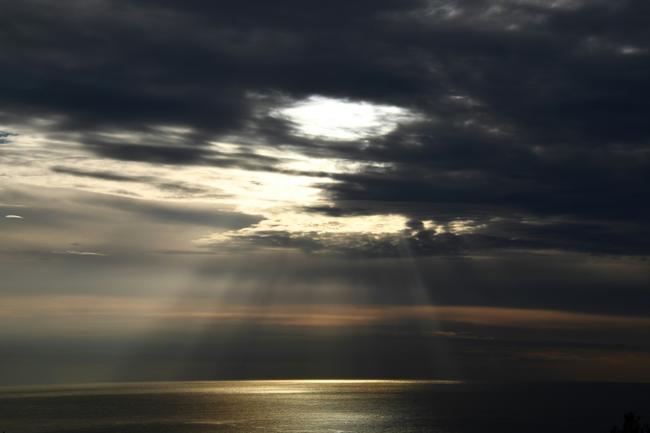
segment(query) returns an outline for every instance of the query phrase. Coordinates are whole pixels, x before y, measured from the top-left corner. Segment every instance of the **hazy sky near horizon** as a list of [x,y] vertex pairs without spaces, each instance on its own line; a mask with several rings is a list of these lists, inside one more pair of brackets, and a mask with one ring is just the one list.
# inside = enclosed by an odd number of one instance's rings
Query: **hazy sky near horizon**
[[164,0],[0,0],[0,384],[126,380],[294,377],[402,377],[467,379],[650,380],[650,121],[650,3],[644,0],[508,0],[486,1],[419,0],[176,2]]

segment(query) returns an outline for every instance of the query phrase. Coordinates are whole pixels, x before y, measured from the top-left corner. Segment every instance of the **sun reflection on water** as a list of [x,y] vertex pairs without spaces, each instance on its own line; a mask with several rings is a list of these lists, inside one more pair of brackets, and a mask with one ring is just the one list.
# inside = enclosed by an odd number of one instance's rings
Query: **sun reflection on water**
[[357,379],[309,379],[305,380],[270,380],[140,383],[37,387],[0,389],[0,417],[8,431],[19,431],[27,433],[46,433],[66,431],[111,433],[115,431],[150,433],[163,431],[173,433],[199,433],[304,432],[346,432],[367,433],[380,431],[390,433],[437,431],[420,429],[419,425],[431,427],[437,422],[421,397],[434,390],[452,389],[459,381],[442,381]]

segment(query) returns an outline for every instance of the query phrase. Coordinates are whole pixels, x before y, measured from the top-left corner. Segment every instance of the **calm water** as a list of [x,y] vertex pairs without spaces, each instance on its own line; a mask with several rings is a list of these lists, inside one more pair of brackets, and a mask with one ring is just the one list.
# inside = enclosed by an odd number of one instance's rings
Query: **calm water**
[[306,381],[246,381],[242,382],[204,382],[131,384],[36,388],[0,388],[0,430],[9,433],[53,432],[126,433],[144,432],[169,433],[220,432],[244,433],[259,432],[384,432],[388,433],[425,432],[518,432],[608,432],[612,425],[618,423],[623,413],[632,409],[646,417],[650,408],[650,384],[529,384],[507,385],[409,381],[336,382]]

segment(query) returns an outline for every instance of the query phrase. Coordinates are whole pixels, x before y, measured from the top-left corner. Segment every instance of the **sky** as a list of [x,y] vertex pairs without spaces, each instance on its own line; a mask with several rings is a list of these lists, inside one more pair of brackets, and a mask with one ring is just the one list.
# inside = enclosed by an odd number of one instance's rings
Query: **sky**
[[525,380],[650,381],[650,77],[650,4],[645,0],[354,0],[307,1],[31,0],[0,2],[0,384],[251,378],[415,378],[473,380]]

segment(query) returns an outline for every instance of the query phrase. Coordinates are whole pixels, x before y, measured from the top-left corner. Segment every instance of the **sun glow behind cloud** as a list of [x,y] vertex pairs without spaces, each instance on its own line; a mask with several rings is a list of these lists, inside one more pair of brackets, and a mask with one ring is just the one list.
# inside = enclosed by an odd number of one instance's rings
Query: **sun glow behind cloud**
[[[234,248],[257,248],[261,251],[280,248],[330,251],[350,251],[355,248],[376,246],[398,252],[405,236],[412,235],[407,228],[408,217],[395,213],[381,213],[366,215],[331,215],[305,211],[305,207],[326,208],[333,205],[324,193],[324,186],[338,181],[330,175],[362,172],[370,168],[379,170],[389,168],[387,164],[322,157],[316,158],[289,148],[258,147],[223,141],[210,142],[208,150],[226,159],[235,159],[244,155],[252,155],[251,161],[264,164],[258,167],[153,164],[139,161],[118,161],[86,153],[80,144],[75,145],[73,137],[61,138],[68,144],[59,148],[48,147],[44,137],[24,131],[6,145],[4,171],[22,183],[40,187],[55,185],[61,188],[165,202],[175,205],[196,204],[214,206],[214,211],[234,211],[262,218],[259,222],[246,227],[196,233],[185,243],[189,248],[212,251]],[[423,227],[437,235],[445,233],[459,234],[475,232],[483,227],[470,220],[458,220],[443,224],[427,219]],[[176,128],[156,128],[177,137],[192,131]],[[111,132],[110,136],[128,137],[138,142],[146,140],[133,134]],[[32,153],[29,163],[20,163],[26,150]],[[77,251],[76,248],[56,248],[56,251]]]
[[[335,217],[291,211],[274,215],[252,226],[237,230],[232,230],[216,233],[196,241],[197,246],[242,246],[241,241],[245,243],[257,237],[270,240],[275,237],[280,239],[288,237],[287,241],[294,243],[308,238],[331,247],[346,247],[351,243],[373,240],[382,240],[392,243],[398,243],[406,226],[407,218],[401,215],[342,216]],[[276,245],[272,247],[291,247],[291,245]]]
[[335,141],[349,141],[366,139],[372,137],[385,135],[393,131],[401,124],[409,123],[419,120],[420,116],[413,112],[404,108],[389,105],[373,104],[369,102],[330,98],[321,96],[312,96],[307,99],[295,102],[286,107],[273,110],[270,114],[275,117],[288,120],[293,123],[296,133],[303,136]]
[[[223,141],[210,142],[205,150],[225,159],[245,158],[260,166],[167,165],[136,161],[121,161],[88,153],[76,136],[56,136],[56,146],[52,146],[47,135],[24,127],[3,146],[4,152],[0,167],[5,175],[25,185],[48,187],[55,185],[59,188],[174,203],[198,203],[216,206],[214,210],[229,210],[262,217],[262,222],[245,229],[205,234],[203,238],[194,239],[198,248],[208,242],[226,242],[259,233],[309,233],[321,236],[341,236],[365,234],[371,236],[394,235],[403,230],[407,219],[400,215],[332,216],[303,212],[304,207],[331,206],[322,186],[337,182],[330,175],[361,172],[371,166],[376,169],[388,168],[386,164],[347,160],[333,157],[313,157],[289,148],[258,147]],[[363,135],[385,133],[397,127],[398,122],[415,119],[408,111],[393,107],[347,102],[315,97],[309,99],[307,105],[294,107],[297,111],[289,111],[287,115],[298,115],[306,128],[325,128],[329,131],[339,130],[343,134],[356,125]],[[151,132],[107,131],[101,134],[102,138],[135,143],[146,143],[152,133],[165,134],[171,141],[192,133],[190,129],[155,127]],[[331,115],[325,127],[312,117],[318,113]],[[300,118],[303,107],[307,114]]]

